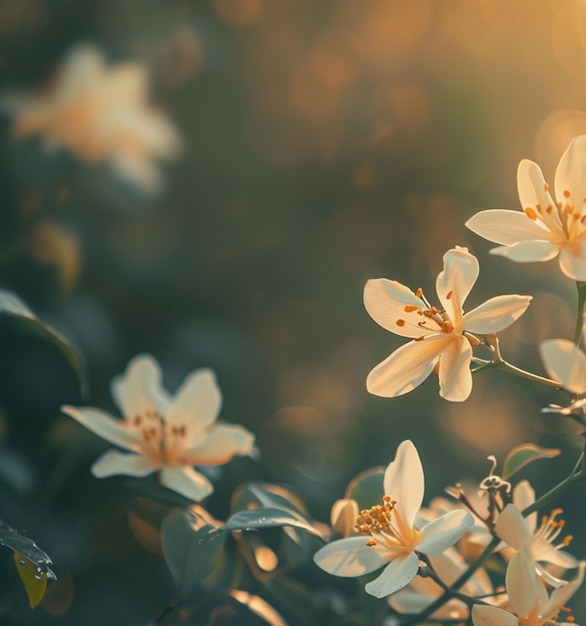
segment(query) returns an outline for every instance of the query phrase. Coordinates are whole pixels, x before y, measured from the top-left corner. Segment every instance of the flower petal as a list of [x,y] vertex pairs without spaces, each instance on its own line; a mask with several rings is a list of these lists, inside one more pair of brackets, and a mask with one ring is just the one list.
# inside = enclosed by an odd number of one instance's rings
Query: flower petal
[[472,387],[472,374],[470,370],[470,365],[473,351],[469,342],[465,337],[453,335],[453,339],[442,353],[439,360],[439,369],[438,373],[440,388],[440,396],[447,400],[457,402],[466,400],[470,395]]
[[472,333],[485,334],[495,333],[505,329],[522,315],[527,309],[532,299],[532,296],[510,295],[502,295],[491,298],[464,315],[463,324],[464,329]]
[[[369,280],[365,285],[363,298],[366,309],[375,322],[387,330],[401,336],[412,338],[416,338],[428,333],[442,329],[433,319],[421,317],[420,311],[427,308],[426,304],[409,289],[397,281],[380,278]],[[424,320],[429,328],[424,328],[418,324]]]
[[432,371],[438,357],[452,339],[452,335],[441,333],[426,336],[420,341],[412,341],[397,349],[387,358],[372,369],[367,378],[366,385],[369,392],[375,395],[385,397],[396,397],[410,392],[423,382]]
[[551,594],[548,600],[544,604],[542,608],[542,615],[545,621],[546,620],[552,619],[562,606],[565,606],[571,597],[578,589],[582,585],[584,574],[585,563],[581,562],[579,566],[579,571],[575,579],[571,581],[567,584],[554,590]]
[[128,427],[124,421],[116,419],[101,410],[89,407],[74,407],[65,405],[61,407],[61,411],[73,418],[95,434],[112,443],[128,450],[137,451],[141,449],[136,432]]
[[557,200],[562,202],[571,204],[578,213],[583,214],[585,211],[584,198],[586,198],[586,135],[581,135],[573,139],[561,158],[555,176],[555,188]]
[[519,551],[523,547],[530,546],[533,541],[533,533],[527,522],[517,507],[513,504],[508,504],[498,517],[495,527],[496,534],[511,547]]
[[205,429],[215,421],[220,411],[222,399],[213,371],[208,369],[202,369],[193,372],[187,377],[175,394],[167,413],[167,417],[170,424],[184,425],[187,429],[187,442],[196,442],[205,436]]
[[436,287],[438,297],[449,318],[457,331],[461,330],[462,310],[465,301],[478,277],[479,271],[479,265],[477,259],[464,248],[455,248],[447,251],[444,256],[444,270],[437,276]]
[[202,500],[213,492],[213,486],[207,478],[189,466],[172,468],[162,467],[160,474],[161,483],[168,488],[176,492],[193,501],[198,502]]
[[517,616],[521,619],[535,613],[537,608],[547,599],[547,593],[544,586],[540,581],[535,571],[535,567],[527,550],[523,549],[517,552],[512,558],[507,568],[505,579],[506,587],[509,597],[510,603]]
[[391,561],[377,578],[365,585],[365,591],[370,594],[378,598],[382,598],[395,592],[409,584],[417,574],[419,567],[419,559],[415,553],[412,552],[402,557],[399,557]]
[[[554,233],[563,234],[561,223],[557,210],[552,210],[555,205],[553,200],[549,192],[549,188],[538,165],[532,161],[525,159],[519,163],[517,174],[517,184],[519,197],[522,209],[529,215],[534,215],[536,220],[540,220],[550,231]],[[528,221],[534,221],[529,216]],[[541,239],[545,239],[549,237],[541,237]]]
[[490,250],[490,254],[502,256],[516,262],[542,262],[550,260],[559,254],[560,248],[557,244],[542,240],[537,241],[523,241],[507,246],[501,246]]
[[475,604],[472,608],[472,619],[474,626],[518,626],[518,620],[516,616],[509,612],[499,608],[487,605],[483,605]]
[[462,536],[474,523],[472,516],[466,511],[460,510],[456,510],[445,514],[433,521],[425,525],[420,532],[420,538],[416,549],[426,554],[437,554],[443,552],[461,538]]
[[168,395],[161,386],[161,371],[158,363],[151,355],[143,354],[135,357],[130,361],[124,374],[115,377],[111,383],[111,394],[126,419],[131,421],[138,415],[144,416],[148,412],[156,412],[162,415],[166,415],[170,400]]
[[313,558],[315,563],[323,570],[331,574],[343,577],[355,577],[370,573],[381,567],[387,562],[383,554],[367,544],[368,539],[364,535],[336,540],[324,546],[315,553]]
[[565,389],[577,394],[582,394],[586,393],[586,354],[571,341],[563,339],[551,339],[540,344],[540,352],[543,363],[548,375],[555,379],[560,381]]
[[563,274],[574,280],[581,281],[586,281],[586,244],[582,243],[574,242],[570,248],[562,248],[561,251],[559,261],[560,268]]
[[526,216],[524,212],[501,209],[490,209],[478,212],[465,223],[468,228],[480,236],[490,241],[503,245],[511,245],[520,241],[549,240],[550,232]]
[[397,513],[401,518],[405,526],[409,528],[413,527],[414,522],[422,503],[424,494],[424,473],[418,452],[414,444],[409,440],[405,440],[398,446],[395,458],[386,468],[383,481],[384,493],[397,502]]
[[198,444],[188,449],[185,453],[189,465],[221,465],[227,463],[236,455],[250,453],[254,446],[254,435],[243,427],[237,425],[215,424],[208,430],[205,438]]
[[[521,480],[515,487],[513,491],[513,503],[520,512],[535,502],[535,492],[528,480]],[[537,526],[538,516],[537,512],[536,511],[524,517],[526,524],[533,533]]]
[[91,469],[94,476],[100,478],[115,475],[144,476],[149,474],[159,468],[160,464],[152,457],[139,454],[127,454],[114,450],[110,450],[101,455],[93,465]]

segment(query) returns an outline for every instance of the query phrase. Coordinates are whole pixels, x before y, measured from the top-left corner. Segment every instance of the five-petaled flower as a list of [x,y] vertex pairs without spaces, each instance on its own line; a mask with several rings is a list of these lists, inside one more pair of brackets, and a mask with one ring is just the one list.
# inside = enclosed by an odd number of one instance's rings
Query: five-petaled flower
[[424,489],[424,477],[419,455],[413,443],[407,439],[399,445],[395,460],[388,465],[384,475],[384,492],[383,503],[362,511],[356,521],[355,528],[359,535],[333,541],[319,550],[314,556],[315,563],[328,573],[344,577],[355,577],[373,572],[384,566],[379,576],[366,585],[365,590],[370,594],[380,598],[391,594],[406,586],[417,574],[419,567],[418,551],[425,554],[439,554],[455,543],[473,523],[472,515],[462,510],[450,512],[422,526],[415,520],[422,504]]
[[444,270],[437,276],[436,289],[442,309],[430,305],[419,288],[415,293],[397,281],[382,279],[369,279],[364,290],[364,304],[371,317],[386,330],[413,340],[395,351],[371,371],[367,379],[367,390],[373,394],[386,397],[395,397],[409,392],[423,382],[437,365],[441,396],[450,401],[465,401],[472,390],[472,374],[470,368],[474,344],[481,343],[475,335],[489,335],[505,329],[525,312],[531,300],[531,296],[505,295],[493,297],[464,315],[462,307],[479,274],[478,260],[465,248],[456,247],[444,254]]
[[203,474],[195,470],[192,466],[215,466],[227,463],[236,455],[252,453],[254,444],[254,436],[241,426],[216,423],[221,404],[221,395],[212,371],[208,369],[196,370],[189,375],[172,398],[161,385],[161,370],[155,359],[149,355],[139,355],[130,361],[124,374],[113,379],[111,386],[112,395],[124,416],[123,420],[116,419],[96,408],[64,406],[63,411],[102,438],[129,451],[125,453],[114,450],[105,452],[92,466],[92,472],[97,478],[120,474],[142,477],[160,469],[160,483],[194,501],[199,501],[213,492],[213,486]]
[[161,176],[153,159],[168,159],[178,154],[180,143],[176,130],[166,116],[152,107],[148,101],[148,76],[146,67],[137,62],[125,62],[108,67],[102,53],[97,47],[87,44],[74,47],[66,57],[51,85],[40,93],[33,95],[3,94],[2,107],[15,115],[12,129],[15,136],[20,138],[40,134],[48,149],[65,148],[91,164],[109,163],[118,175],[148,193],[156,192],[161,184]]
[[479,212],[466,222],[466,226],[474,232],[488,240],[502,245],[490,251],[518,262],[547,261],[559,255],[560,270],[567,276],[578,281],[586,281],[586,135],[581,135],[572,141],[560,160],[555,176],[555,194],[557,202],[553,200],[541,170],[537,164],[527,159],[520,161],[517,176],[518,192],[523,212],[503,209],[492,209]]
[[472,610],[472,618],[474,626],[543,626],[554,623],[558,614],[563,608],[566,603],[582,584],[584,571],[584,563],[580,563],[579,572],[575,579],[555,589],[549,596],[546,587],[536,572],[530,555],[526,548],[518,551],[508,564],[505,581],[511,612],[494,606],[475,604]]

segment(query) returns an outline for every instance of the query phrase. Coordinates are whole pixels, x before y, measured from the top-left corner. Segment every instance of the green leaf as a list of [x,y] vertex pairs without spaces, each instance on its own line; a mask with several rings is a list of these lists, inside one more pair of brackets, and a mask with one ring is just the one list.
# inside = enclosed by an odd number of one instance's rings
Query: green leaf
[[81,376],[81,361],[75,349],[68,341],[49,325],[39,320],[20,298],[15,294],[6,290],[0,289],[0,316],[4,315],[19,320],[23,322],[46,339],[52,342],[60,351],[72,367],[78,376]]
[[322,538],[322,533],[300,514],[294,511],[279,508],[269,507],[264,508],[257,508],[238,512],[232,515],[227,521],[225,525],[215,530],[215,532],[224,531],[238,531],[259,530],[274,527],[282,527],[287,526],[302,529],[309,533],[318,537]]
[[173,578],[179,599],[184,598],[199,585],[212,586],[221,578],[227,567],[227,559],[224,553],[227,535],[216,533],[212,534],[216,527],[212,520],[202,508],[198,506],[198,510],[189,509],[175,511],[165,518],[162,524],[162,538],[164,558]]
[[376,504],[380,503],[384,494],[383,480],[385,468],[381,466],[376,468],[370,469],[360,473],[350,482],[346,490],[345,497],[356,501],[360,510],[371,507]]
[[289,490],[283,487],[267,483],[262,483],[247,483],[238,487],[234,492],[232,498],[231,507],[233,511],[248,510],[254,508],[265,507],[283,508],[287,510],[294,511],[303,516],[307,515],[307,510],[299,497]]
[[547,458],[554,458],[560,454],[560,449],[551,449],[543,448],[535,444],[522,444],[513,448],[506,457],[503,465],[502,478],[506,480],[515,473],[528,464],[536,460]]

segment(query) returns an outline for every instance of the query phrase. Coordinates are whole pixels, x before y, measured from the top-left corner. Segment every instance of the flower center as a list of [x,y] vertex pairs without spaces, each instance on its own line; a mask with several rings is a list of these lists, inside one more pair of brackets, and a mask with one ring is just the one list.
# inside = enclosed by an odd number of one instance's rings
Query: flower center
[[416,533],[413,528],[406,528],[399,515],[395,515],[396,501],[392,500],[390,496],[384,495],[382,504],[373,506],[368,509],[363,509],[355,522],[354,531],[371,536],[371,538],[366,544],[372,547],[382,544],[386,548],[395,553],[401,553],[412,550]]
[[187,429],[185,424],[169,424],[164,416],[158,412],[153,410],[147,410],[142,414],[137,414],[132,422],[135,428],[140,431],[144,452],[156,458],[164,463],[168,463],[172,461],[179,461],[179,455],[183,447],[183,443],[186,437]]
[[[418,288],[415,295],[424,301],[425,307],[414,305],[405,305],[403,310],[407,313],[415,313],[423,319],[417,322],[417,326],[431,330],[439,330],[444,333],[448,334],[454,332],[454,326],[449,317],[444,309],[440,309],[430,304],[425,297],[421,288]],[[396,321],[397,326],[403,327],[407,322],[401,318]],[[440,328],[428,328],[429,320],[435,323]],[[453,292],[449,292],[447,296],[449,300]]]
[[[563,194],[564,201],[559,201],[554,205],[549,205],[545,208],[538,204],[534,207],[526,207],[524,211],[528,218],[534,221],[538,219],[551,229],[551,226],[557,226],[556,230],[561,230],[564,237],[568,240],[572,240],[577,238],[585,232],[586,228],[586,213],[579,209],[576,199],[571,200],[571,192],[564,189]],[[544,191],[549,191],[549,186],[546,182],[544,186]],[[586,197],[581,201],[586,204]]]
[[[565,525],[565,520],[556,518],[564,512],[560,507],[552,511],[549,516],[543,516],[540,527],[535,532],[535,539],[542,539],[552,545],[562,531]],[[573,535],[567,535],[561,542],[554,546],[557,550],[568,546],[573,539]]]

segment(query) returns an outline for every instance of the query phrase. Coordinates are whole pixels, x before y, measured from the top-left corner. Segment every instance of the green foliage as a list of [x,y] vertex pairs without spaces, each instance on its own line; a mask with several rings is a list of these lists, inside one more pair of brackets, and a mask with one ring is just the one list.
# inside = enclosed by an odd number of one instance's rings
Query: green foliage
[[532,462],[538,460],[548,458],[554,458],[560,454],[560,449],[550,449],[541,447],[535,444],[521,444],[510,450],[505,459],[503,466],[502,478],[507,479],[522,468]]
[[186,597],[199,585],[212,586],[218,582],[226,572],[228,565],[228,560],[225,550],[227,535],[221,533],[211,534],[216,527],[202,509],[200,513],[190,509],[185,510],[176,510],[166,517],[162,524],[163,551],[165,560],[170,571],[176,587],[177,594],[180,599]]
[[0,317],[5,316],[22,321],[27,326],[32,330],[55,345],[66,359],[78,376],[81,376],[81,361],[74,347],[61,335],[49,325],[39,320],[20,298],[13,293],[6,290],[0,289]]
[[381,501],[384,494],[383,480],[384,478],[384,467],[376,467],[360,473],[350,482],[346,490],[345,498],[354,499],[357,503],[360,510],[371,506]]

